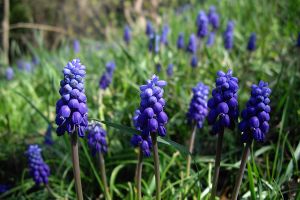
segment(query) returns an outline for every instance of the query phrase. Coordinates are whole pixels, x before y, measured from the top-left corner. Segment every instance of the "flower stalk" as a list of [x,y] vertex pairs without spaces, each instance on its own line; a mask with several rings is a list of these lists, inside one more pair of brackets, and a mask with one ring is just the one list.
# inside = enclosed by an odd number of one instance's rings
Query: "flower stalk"
[[217,189],[218,180],[220,167],[221,154],[223,139],[224,131],[222,131],[218,134],[218,138],[216,152],[215,163],[215,167],[213,181],[213,186],[212,188],[210,200],[215,200],[216,193]]
[[99,161],[100,171],[101,177],[104,187],[104,191],[105,199],[109,200],[111,199],[110,196],[108,187],[107,183],[106,172],[105,167],[105,163],[103,155],[101,152],[98,153],[99,157]]
[[136,179],[137,195],[137,199],[140,200],[142,199],[141,190],[141,184],[142,174],[143,158],[143,154],[140,148],[139,150],[138,157],[138,161],[136,171]]
[[73,170],[75,182],[75,185],[77,197],[78,200],[83,200],[82,185],[81,186],[80,169],[79,163],[78,146],[77,135],[76,130],[71,136],[72,155]]
[[[197,127],[197,125],[194,125],[193,131],[190,139],[189,147],[189,151],[192,155],[193,151],[195,138]],[[187,178],[190,174],[191,162],[191,155],[188,155],[187,166]]]
[[238,196],[240,187],[242,182],[242,179],[244,174],[245,168],[249,154],[250,150],[250,147],[252,143],[252,141],[248,141],[246,144],[246,146],[244,148],[241,160],[241,162],[238,175],[236,179],[236,181],[232,196],[232,200],[236,200]]
[[151,136],[153,144],[153,150],[154,166],[155,174],[156,190],[156,200],[160,200],[161,199],[160,192],[160,180],[159,157],[158,153],[157,136],[155,134],[151,134]]

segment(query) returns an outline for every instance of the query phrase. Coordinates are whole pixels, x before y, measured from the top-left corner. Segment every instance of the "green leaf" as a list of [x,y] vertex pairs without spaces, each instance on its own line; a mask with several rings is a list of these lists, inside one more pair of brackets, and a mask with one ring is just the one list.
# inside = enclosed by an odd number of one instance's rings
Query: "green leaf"
[[157,137],[157,141],[163,144],[172,146],[184,155],[192,155],[185,146],[184,146],[173,141],[168,138]]
[[123,133],[124,131],[124,133],[135,134],[140,134],[140,131],[137,130],[133,128],[129,127],[119,124],[107,121],[103,121],[95,119],[92,119],[92,120],[100,122],[108,126],[115,128],[119,130]]

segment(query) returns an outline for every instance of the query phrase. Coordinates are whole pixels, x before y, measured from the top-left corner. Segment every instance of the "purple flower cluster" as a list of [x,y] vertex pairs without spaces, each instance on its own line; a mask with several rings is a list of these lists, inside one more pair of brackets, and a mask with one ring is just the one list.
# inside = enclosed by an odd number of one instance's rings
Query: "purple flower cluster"
[[44,144],[49,145],[53,145],[54,143],[53,139],[52,138],[52,128],[51,124],[49,124],[44,137]]
[[180,33],[177,40],[177,48],[179,49],[183,49],[184,47],[184,37],[183,33]]
[[269,125],[268,121],[271,119],[269,114],[271,109],[269,105],[270,101],[269,97],[271,93],[271,89],[268,87],[268,83],[260,81],[258,85],[253,84],[252,86],[251,97],[247,103],[246,108],[242,111],[241,116],[242,116],[242,120],[239,125],[239,128],[242,133],[242,142],[246,142],[254,139],[259,142],[263,142],[265,140],[265,136],[269,130]]
[[32,66],[31,62],[29,62],[21,59],[17,61],[17,63],[18,69],[23,71],[30,72],[32,71]]
[[148,49],[150,52],[159,53],[160,47],[160,36],[154,33],[155,34],[150,35],[149,38]]
[[204,11],[200,11],[198,14],[197,19],[197,25],[198,29],[197,32],[197,36],[200,38],[204,38],[208,33],[208,18],[205,12]]
[[41,152],[42,150],[37,146],[39,145],[30,145],[28,149],[25,154],[26,154],[27,158],[28,158],[29,172],[36,184],[37,185],[43,184],[47,185],[48,183],[48,178],[50,174],[50,169],[48,165],[44,162],[42,156],[41,157]]
[[209,91],[209,87],[204,84],[201,82],[200,82],[192,89],[193,93],[193,96],[191,100],[189,109],[187,115],[188,121],[190,122],[194,122],[196,123],[198,128],[202,128],[203,126],[204,121],[208,113],[207,100]]
[[254,33],[252,33],[249,38],[248,45],[247,46],[247,50],[251,52],[251,51],[255,51],[256,47],[256,34]]
[[88,136],[87,134],[89,148],[91,149],[93,155],[94,155],[99,152],[102,153],[106,153],[107,151],[107,149],[106,132],[102,127],[100,123],[96,122],[91,122],[93,123],[90,123],[87,130],[88,134]]
[[208,102],[208,106],[210,110],[207,118],[210,125],[213,125],[212,131],[213,135],[224,131],[224,128],[227,127],[232,129],[235,125],[235,121],[237,120],[239,112],[238,111],[238,105],[237,92],[239,88],[238,85],[238,79],[232,76],[232,70],[229,70],[226,74],[220,70],[217,74],[216,84],[216,88],[212,90],[212,98]]
[[79,53],[80,51],[80,44],[79,40],[75,39],[74,41],[73,39],[73,50],[75,54]]
[[5,72],[6,79],[8,80],[12,80],[14,77],[14,71],[12,67],[8,67]]
[[166,23],[163,27],[162,34],[161,35],[160,42],[165,45],[168,45],[168,41],[169,27]]
[[129,26],[126,25],[124,29],[124,33],[123,38],[126,44],[128,45],[130,43],[131,39],[131,31],[129,27]]
[[227,27],[224,33],[224,45],[225,49],[230,50],[233,48],[233,43],[234,37],[233,33],[234,29],[234,23],[233,21],[229,21],[227,25]]
[[216,8],[213,6],[211,6],[209,10],[208,16],[209,22],[212,26],[214,30],[218,29],[220,25],[219,18],[219,16],[217,12],[216,13]]
[[299,31],[298,36],[297,42],[296,46],[299,47],[300,47],[300,33]]
[[193,68],[197,67],[198,63],[198,60],[196,55],[194,54],[191,58],[190,64],[192,68],[193,66]]
[[145,32],[148,37],[149,37],[154,34],[154,29],[153,29],[151,21],[148,20],[146,26],[146,31]]
[[66,65],[63,71],[64,79],[60,83],[61,87],[59,91],[61,98],[57,101],[56,106],[56,118],[55,120],[58,127],[56,131],[59,137],[60,136],[67,132],[70,134],[75,132],[77,129],[79,137],[84,137],[85,131],[88,125],[88,118],[87,99],[85,93],[84,84],[84,80],[86,72],[86,66],[82,65],[79,59],[74,59]]
[[173,74],[173,68],[174,66],[171,62],[168,66],[166,71],[168,76],[171,77]]
[[187,46],[186,51],[192,54],[195,54],[197,50],[197,40],[194,34],[191,34],[189,38],[189,41]]
[[210,32],[208,37],[207,40],[206,46],[209,47],[211,47],[214,43],[215,37],[215,33],[214,32]]
[[111,61],[106,63],[106,70],[101,77],[99,83],[99,87],[104,90],[107,89],[112,81],[113,75],[115,68],[115,62],[113,61]]

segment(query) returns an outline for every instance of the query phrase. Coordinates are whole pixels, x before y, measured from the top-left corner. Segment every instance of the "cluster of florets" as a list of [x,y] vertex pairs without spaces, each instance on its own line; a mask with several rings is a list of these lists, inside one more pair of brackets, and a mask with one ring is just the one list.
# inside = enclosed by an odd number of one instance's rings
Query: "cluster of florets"
[[[149,135],[140,135],[134,134],[131,139],[131,144],[135,147],[140,147],[140,149],[145,157],[149,157],[151,155],[152,143],[151,136]],[[136,129],[139,130],[140,130],[139,124],[138,121],[139,115],[141,114],[140,110],[137,109],[133,118],[133,122]]]
[[42,150],[37,146],[39,145],[30,145],[28,149],[25,154],[28,158],[28,160],[29,172],[36,184],[36,185],[45,184],[45,185],[48,184],[48,178],[50,174],[50,169],[48,165],[44,162],[42,156],[41,157],[41,152]]
[[216,13],[216,8],[213,6],[211,6],[209,10],[208,16],[209,22],[212,26],[214,30],[218,29],[220,24],[219,20],[219,16],[217,12]]
[[8,67],[5,72],[6,79],[8,80],[12,80],[14,77],[14,71],[12,67]]
[[79,40],[75,39],[73,41],[73,49],[74,53],[79,53],[80,51],[80,44]]
[[113,75],[115,69],[115,65],[114,61],[109,61],[111,62],[106,63],[106,70],[101,77],[99,83],[99,87],[104,90],[108,88],[112,81]]
[[247,50],[251,52],[251,51],[255,51],[256,49],[256,34],[254,33],[252,33],[249,38],[248,45],[247,46]]
[[88,135],[87,136],[89,148],[91,149],[93,155],[95,155],[97,153],[106,153],[107,151],[107,150],[106,131],[102,128],[101,124],[97,122],[91,122],[88,126],[87,131]]
[[57,101],[56,106],[56,123],[58,126],[56,133],[60,136],[67,132],[70,134],[77,130],[80,137],[84,137],[84,134],[88,124],[88,118],[87,99],[85,93],[84,84],[84,80],[86,72],[86,66],[82,65],[79,59],[74,59],[66,65],[63,71],[64,79],[60,83],[61,87],[59,91],[61,98]]
[[200,38],[204,38],[208,33],[208,19],[206,13],[204,11],[200,11],[198,14],[197,19],[197,23],[196,21],[198,29],[197,32],[197,36]]
[[153,75],[151,80],[147,80],[147,85],[140,86],[141,94],[140,92],[141,101],[139,109],[141,113],[138,118],[138,126],[142,132],[142,136],[147,137],[152,133],[157,133],[161,136],[166,136],[166,131],[165,126],[168,120],[167,114],[165,113],[163,109],[165,105],[165,101],[163,98],[164,89],[162,88],[166,85],[166,81],[161,80],[155,75]]
[[169,27],[166,23],[163,27],[162,34],[161,35],[160,42],[165,45],[168,45],[168,41]]
[[254,139],[257,141],[262,142],[265,140],[265,136],[269,130],[269,125],[268,121],[271,119],[269,114],[271,109],[269,105],[270,101],[269,97],[271,93],[271,89],[269,88],[267,83],[260,81],[258,85],[253,84],[252,86],[251,97],[247,103],[246,108],[242,111],[241,116],[242,116],[242,120],[239,125],[239,128],[242,133],[242,141],[245,142]]
[[186,48],[186,51],[192,54],[195,54],[197,50],[197,40],[194,34],[191,34],[189,38],[189,40],[188,44]]
[[151,52],[154,52],[155,54],[159,53],[160,47],[160,36],[154,33],[153,34],[149,36],[148,50]]
[[173,74],[173,70],[174,66],[171,62],[168,66],[166,71],[168,76],[171,77]]
[[207,44],[206,42],[207,47],[211,47],[214,43],[215,39],[215,32],[210,32],[207,39]]
[[177,40],[177,48],[180,49],[184,49],[184,44],[185,46],[184,41],[184,37],[183,33],[180,33]]
[[236,121],[238,117],[238,101],[237,97],[238,85],[238,79],[232,76],[232,70],[229,70],[226,74],[220,70],[217,74],[216,84],[216,88],[212,90],[212,98],[208,102],[208,106],[210,109],[207,119],[209,124],[213,125],[212,131],[213,135],[218,133],[223,132],[225,127],[233,129]]
[[49,145],[53,145],[54,143],[52,136],[52,126],[53,125],[49,124],[45,133],[44,138],[44,144]]
[[22,71],[31,72],[33,69],[32,63],[24,60],[22,59],[18,60],[17,63],[18,69]]
[[126,44],[128,45],[130,43],[131,39],[131,31],[129,27],[129,26],[126,25],[124,29],[124,33],[123,38]]
[[151,37],[149,36],[153,35],[154,32],[151,21],[148,20],[146,26],[146,31],[145,32],[148,37]]
[[227,25],[227,27],[224,33],[224,45],[225,49],[229,50],[233,48],[233,43],[234,37],[233,33],[234,29],[234,23],[233,21],[229,21]]
[[197,67],[198,63],[198,60],[196,55],[194,54],[191,58],[190,64],[192,68],[193,66],[193,68]]
[[193,91],[193,95],[187,115],[188,121],[196,123],[198,128],[202,128],[203,126],[204,121],[208,113],[207,100],[209,91],[209,87],[204,84],[201,82],[200,82],[191,90]]

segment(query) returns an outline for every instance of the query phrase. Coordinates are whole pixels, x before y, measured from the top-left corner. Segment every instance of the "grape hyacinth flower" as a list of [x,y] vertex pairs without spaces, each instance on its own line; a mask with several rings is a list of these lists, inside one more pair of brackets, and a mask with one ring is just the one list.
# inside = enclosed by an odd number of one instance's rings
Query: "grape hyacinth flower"
[[87,136],[89,148],[90,148],[93,156],[97,154],[99,158],[100,168],[100,172],[102,180],[104,187],[104,191],[105,199],[110,199],[110,197],[107,183],[105,165],[103,154],[107,152],[107,146],[106,135],[106,131],[104,130],[99,122],[92,122],[90,123],[89,123],[87,131],[88,135]]
[[161,64],[159,63],[158,63],[155,65],[157,73],[160,73],[162,68]]
[[154,34],[154,32],[151,21],[148,20],[146,26],[146,31],[145,31],[147,36],[149,37]]
[[180,49],[184,49],[184,37],[183,33],[180,33],[177,40],[177,48]]
[[239,125],[239,128],[242,133],[242,142],[246,144],[243,151],[239,172],[239,173],[236,179],[236,183],[234,189],[232,197],[233,200],[237,199],[245,168],[248,158],[252,141],[255,140],[259,142],[265,142],[265,136],[269,130],[269,125],[268,121],[271,119],[269,114],[271,109],[269,105],[270,101],[269,97],[271,93],[271,90],[266,82],[260,81],[258,85],[252,84],[251,96],[246,105],[246,108],[242,112],[242,120]]
[[101,77],[99,83],[99,87],[104,90],[108,88],[112,81],[113,76],[114,72],[116,66],[114,61],[111,61],[106,63],[106,70]]
[[49,124],[46,131],[44,138],[44,144],[49,145],[53,145],[54,143],[53,139],[52,138],[52,126],[53,125]]
[[6,79],[8,80],[12,80],[14,77],[14,71],[12,67],[8,67],[5,72]]
[[230,50],[233,48],[233,43],[234,37],[233,33],[234,29],[234,25],[233,21],[229,21],[227,25],[226,31],[224,33],[224,45],[225,49]]
[[208,37],[207,40],[206,46],[209,47],[211,47],[214,43],[215,37],[215,33],[214,32],[210,32]]
[[37,58],[39,57],[35,55],[32,57],[32,61],[33,65],[38,65],[40,62],[39,58]]
[[129,26],[126,25],[124,29],[124,33],[123,38],[126,44],[128,45],[130,43],[131,39],[131,31],[129,27]]
[[190,64],[192,68],[193,68],[197,67],[198,63],[198,60],[196,55],[194,54],[191,58]]
[[209,113],[207,117],[208,123],[213,126],[212,131],[210,131],[214,134],[218,134],[217,148],[216,153],[215,164],[215,168],[213,181],[213,185],[210,199],[213,200],[215,199],[219,173],[222,145],[223,139],[224,129],[227,128],[233,129],[237,120],[238,116],[238,102],[237,98],[238,84],[238,79],[232,76],[232,70],[228,70],[227,74],[221,71],[217,72],[216,84],[216,88],[212,90],[212,98],[208,102],[208,106],[210,109]]
[[28,160],[29,172],[33,179],[37,186],[38,185],[42,184],[47,185],[48,183],[48,178],[50,175],[50,170],[49,166],[45,163],[41,155],[41,151],[43,151],[37,146],[39,145],[30,145],[28,148],[28,149],[25,154],[27,156]]
[[168,76],[171,77],[173,74],[173,69],[174,65],[173,64],[169,64],[166,71]]
[[192,54],[195,54],[197,50],[197,40],[194,34],[191,34],[189,38],[189,41],[187,46],[186,51]]
[[4,184],[0,184],[0,194],[7,192],[10,188],[10,186]]
[[252,33],[249,38],[248,45],[247,46],[247,50],[251,52],[256,50],[256,34],[254,33]]
[[[192,153],[193,151],[196,132],[197,126],[199,129],[203,127],[203,124],[208,113],[207,100],[209,91],[209,87],[204,84],[200,82],[192,89],[193,93],[193,96],[191,100],[189,109],[187,113],[187,116],[189,123],[194,123],[195,125],[190,139],[189,148],[189,152]],[[187,162],[187,176],[189,176],[190,172],[191,161],[191,157],[189,154]]]
[[220,25],[218,12],[217,14],[216,9],[214,6],[211,6],[209,10],[208,16],[209,22],[212,25],[213,29],[213,30],[217,30],[219,27]]
[[298,36],[297,42],[296,46],[299,47],[300,47],[300,33],[299,31]]
[[84,80],[86,72],[86,67],[82,65],[79,59],[74,59],[66,65],[63,71],[64,77],[60,84],[61,86],[60,90],[59,90],[61,97],[56,104],[56,123],[58,127],[56,131],[59,136],[63,135],[67,131],[71,137],[72,149],[72,154],[73,170],[75,181],[75,186],[78,199],[81,200],[84,198],[83,197],[80,176],[79,158],[78,151],[77,133],[79,137],[83,137],[88,125],[88,118],[87,99],[85,93],[84,84]]
[[163,27],[163,28],[160,40],[161,43],[167,46],[168,45],[168,41],[169,27],[166,23]]
[[160,36],[156,34],[154,34],[150,36],[149,37],[148,49],[150,52],[154,52],[155,54],[159,53],[160,47]]
[[80,51],[80,44],[79,40],[75,39],[73,41],[73,50],[75,54],[79,53]]
[[197,32],[197,36],[200,38],[204,38],[208,33],[208,19],[204,11],[200,11],[198,14],[197,19],[197,25],[198,29]]
[[29,62],[25,61],[21,59],[22,60],[18,60],[17,63],[18,69],[22,70],[23,72],[23,70],[27,72],[31,72],[32,70],[32,64]]
[[159,166],[159,162],[157,140],[157,134],[163,137],[167,134],[165,126],[168,120],[168,116],[164,111],[165,101],[163,97],[164,92],[163,88],[166,84],[166,81],[161,80],[154,74],[151,79],[147,81],[147,84],[140,86],[141,95],[140,93],[141,101],[139,109],[141,113],[138,117],[137,124],[141,131],[141,136],[145,138],[151,136],[153,149],[154,159],[154,163],[156,186],[156,199],[160,199],[160,183]]
[[93,122],[89,124],[87,130],[88,135],[87,136],[89,148],[90,148],[93,156],[95,156],[97,152],[98,153],[106,153],[107,151],[107,150],[106,131],[102,128],[101,124],[97,122]]

